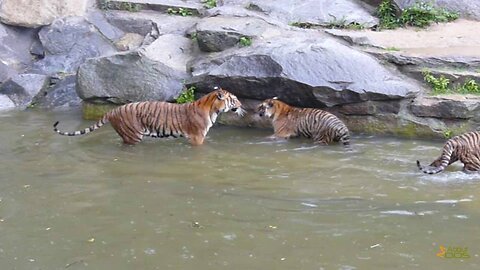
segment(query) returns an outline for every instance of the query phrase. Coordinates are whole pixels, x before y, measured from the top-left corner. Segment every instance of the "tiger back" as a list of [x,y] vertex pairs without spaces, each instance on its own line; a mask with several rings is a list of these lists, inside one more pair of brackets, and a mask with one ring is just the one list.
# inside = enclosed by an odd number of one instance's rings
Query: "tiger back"
[[328,144],[340,141],[346,148],[350,148],[350,138],[349,131],[345,124],[336,116],[328,112],[319,109],[311,108],[299,108],[291,106],[275,98],[264,100],[257,108],[258,114],[262,117],[264,116],[272,119],[272,123],[274,130],[274,137],[287,138],[301,136],[313,139],[315,143],[324,144]]

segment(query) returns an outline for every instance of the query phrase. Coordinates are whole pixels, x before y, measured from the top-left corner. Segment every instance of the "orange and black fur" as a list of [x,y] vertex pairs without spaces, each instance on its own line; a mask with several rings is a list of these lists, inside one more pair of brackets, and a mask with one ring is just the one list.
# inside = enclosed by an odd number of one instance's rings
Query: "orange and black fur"
[[178,104],[156,101],[152,101],[138,102],[126,104],[116,108],[107,113],[97,122],[93,125],[83,130],[72,132],[64,132],[57,129],[58,121],[54,125],[54,131],[61,135],[70,136],[74,136],[86,134],[99,128],[109,122],[122,139],[125,144],[135,144],[143,140],[143,136],[160,137],[171,137],[185,136],[192,145],[202,145],[207,133],[216,120],[218,114],[231,110],[240,115],[245,114],[241,104],[236,96],[227,91],[222,89],[218,89],[191,103],[182,104]]
[[417,159],[417,164],[418,168],[425,173],[434,174],[444,171],[447,166],[457,161],[461,161],[464,165],[463,171],[468,172],[480,171],[480,132],[474,131],[450,138],[444,145],[441,156],[435,160],[428,166],[422,166]]
[[350,142],[350,137],[348,129],[343,122],[334,115],[328,112],[319,109],[309,108],[299,108],[291,106],[275,98],[265,100],[258,106],[257,111],[260,116],[265,116],[271,118],[274,130],[274,137],[283,138],[287,139],[291,137],[302,136],[313,139],[317,143],[326,145],[331,143],[340,141],[345,147],[349,148]]

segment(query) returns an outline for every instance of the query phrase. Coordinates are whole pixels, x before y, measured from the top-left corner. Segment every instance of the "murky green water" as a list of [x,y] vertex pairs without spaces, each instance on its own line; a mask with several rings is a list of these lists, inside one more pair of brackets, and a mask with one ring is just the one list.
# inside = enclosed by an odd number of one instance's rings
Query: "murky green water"
[[[205,145],[193,149],[183,140],[150,140],[133,147],[122,146],[120,139],[109,126],[87,136],[72,138],[52,133],[51,126],[55,120],[61,120],[60,128],[66,129],[83,127],[91,123],[79,119],[79,113],[11,112],[0,115],[0,269],[406,269],[480,269],[480,176],[463,174],[459,165],[442,174],[434,176],[423,175],[416,170],[415,160],[430,161],[439,153],[442,142],[434,142],[360,136],[353,136],[354,153],[344,152],[341,146],[313,147],[308,141],[272,142],[265,139],[271,131],[217,127],[211,130]],[[436,256],[440,244],[449,247],[468,247],[469,259],[444,259]]]

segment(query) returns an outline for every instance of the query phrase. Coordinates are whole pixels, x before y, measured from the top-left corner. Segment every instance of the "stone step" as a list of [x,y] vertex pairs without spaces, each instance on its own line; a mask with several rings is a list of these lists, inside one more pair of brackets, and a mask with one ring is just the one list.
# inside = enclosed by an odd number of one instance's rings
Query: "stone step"
[[191,13],[183,16],[198,16],[205,8],[200,0],[194,1],[196,0],[103,0],[102,8],[106,9],[121,10],[131,11],[152,10],[164,13],[169,13],[169,10],[171,10],[179,12],[181,9]]

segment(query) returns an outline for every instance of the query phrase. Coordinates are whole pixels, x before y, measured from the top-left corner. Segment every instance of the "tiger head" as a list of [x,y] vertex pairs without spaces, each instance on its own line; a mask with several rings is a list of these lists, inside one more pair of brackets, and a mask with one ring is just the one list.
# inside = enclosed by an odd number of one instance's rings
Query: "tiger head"
[[276,97],[273,98],[264,100],[261,104],[259,104],[257,108],[257,112],[260,117],[266,116],[264,117],[270,118],[274,116],[276,112],[280,112],[284,104],[285,106],[286,104],[282,102]]
[[237,115],[242,116],[245,114],[245,110],[242,108],[242,104],[241,103],[236,96],[229,92],[221,88],[217,87],[215,87],[213,92],[212,92],[208,95],[215,95],[216,98],[214,100],[212,105],[212,109],[218,114],[218,113],[232,111],[236,113]]

